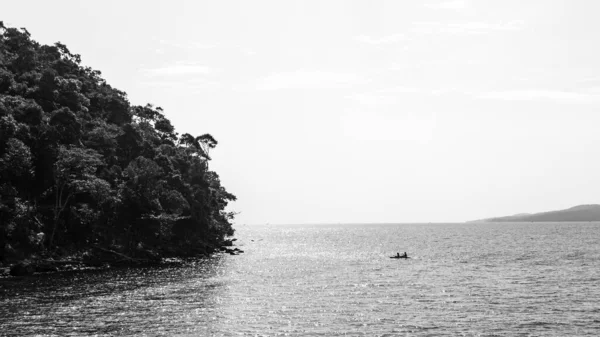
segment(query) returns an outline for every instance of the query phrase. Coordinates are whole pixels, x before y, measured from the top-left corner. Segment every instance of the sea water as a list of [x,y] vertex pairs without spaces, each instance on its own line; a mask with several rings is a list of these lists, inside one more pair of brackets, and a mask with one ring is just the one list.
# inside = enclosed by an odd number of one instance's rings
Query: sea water
[[[465,224],[390,224],[237,226],[236,245],[246,253],[236,256],[219,254],[209,259],[192,261],[176,267],[119,269],[99,271],[59,273],[21,278],[0,278],[0,336],[40,335],[75,336],[85,335],[245,336],[600,336],[600,223],[469,223]],[[406,252],[411,259],[389,259],[398,252]]]

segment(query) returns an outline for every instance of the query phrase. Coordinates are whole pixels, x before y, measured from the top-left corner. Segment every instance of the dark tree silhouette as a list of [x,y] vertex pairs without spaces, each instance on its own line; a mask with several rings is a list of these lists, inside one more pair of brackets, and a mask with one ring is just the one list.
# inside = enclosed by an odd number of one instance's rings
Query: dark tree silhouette
[[228,235],[233,235],[232,221],[234,213],[226,211],[227,204],[237,198],[222,187],[217,174],[208,169],[209,153],[218,143],[209,133],[195,137],[189,134],[178,135],[162,108],[151,105],[131,106],[125,93],[113,88],[102,79],[100,72],[81,65],[81,56],[73,53],[63,44],[41,45],[33,40],[27,30],[6,27],[0,20],[0,260],[22,259],[37,254],[73,254],[89,251],[92,246],[130,256],[145,256],[186,255],[210,251]]

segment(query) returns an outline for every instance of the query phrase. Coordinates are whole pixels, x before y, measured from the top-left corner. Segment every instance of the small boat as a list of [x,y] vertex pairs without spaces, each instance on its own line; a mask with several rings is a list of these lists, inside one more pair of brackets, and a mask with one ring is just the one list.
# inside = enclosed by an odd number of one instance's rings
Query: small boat
[[391,256],[390,258],[400,259],[402,258],[407,259],[409,258],[406,252],[405,251],[403,255],[399,255],[401,254],[399,253],[398,252],[396,256]]

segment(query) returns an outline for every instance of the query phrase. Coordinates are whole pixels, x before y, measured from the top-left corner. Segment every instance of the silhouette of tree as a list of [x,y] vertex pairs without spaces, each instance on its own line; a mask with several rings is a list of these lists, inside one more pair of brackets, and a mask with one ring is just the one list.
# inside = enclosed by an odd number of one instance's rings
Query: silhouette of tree
[[[81,56],[73,53],[64,44],[42,45],[32,40],[28,30],[7,27],[0,20],[0,260],[44,252],[50,254],[81,251],[100,244],[117,251],[133,255],[151,252],[155,255],[186,254],[208,251],[226,236],[233,234],[232,224],[234,213],[226,211],[227,204],[236,198],[221,186],[217,173],[208,170],[209,153],[219,144],[209,133],[195,137],[187,133],[179,136],[161,108],[151,105],[131,106],[125,92],[109,86],[98,71],[81,65]],[[46,238],[42,245],[37,238]]]

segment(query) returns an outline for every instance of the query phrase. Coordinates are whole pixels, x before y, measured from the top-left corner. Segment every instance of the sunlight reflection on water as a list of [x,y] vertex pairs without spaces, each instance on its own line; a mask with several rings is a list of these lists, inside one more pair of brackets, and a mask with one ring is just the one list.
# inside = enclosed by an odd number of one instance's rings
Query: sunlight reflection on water
[[[600,335],[600,291],[597,285],[600,280],[600,224],[478,224],[278,226],[240,226],[237,244],[247,253],[237,256],[224,255],[178,267],[69,273],[0,280],[0,334],[8,336],[31,335],[250,335],[321,335],[325,336],[358,335],[379,336],[434,335]],[[413,259],[403,260],[388,259],[389,255],[406,251]]]

